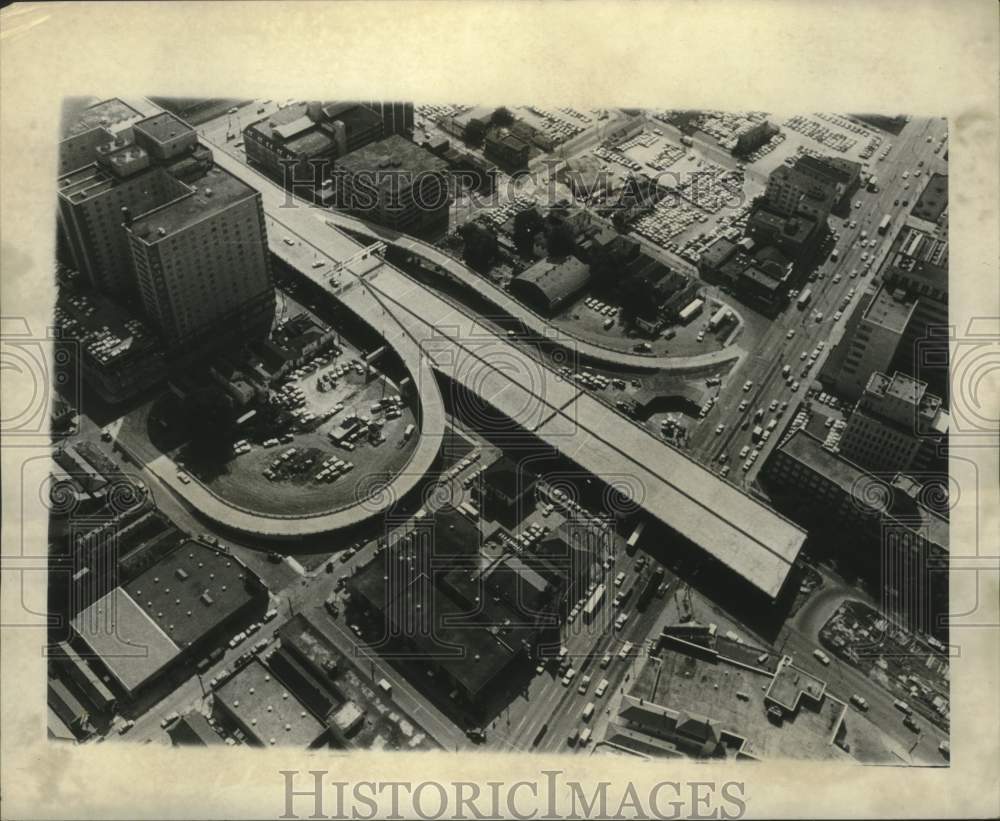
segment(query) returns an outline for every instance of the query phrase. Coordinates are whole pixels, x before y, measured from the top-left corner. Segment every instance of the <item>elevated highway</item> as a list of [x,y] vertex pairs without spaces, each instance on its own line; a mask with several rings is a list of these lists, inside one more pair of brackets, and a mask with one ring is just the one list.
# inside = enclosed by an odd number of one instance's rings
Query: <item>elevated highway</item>
[[[461,386],[570,459],[584,471],[626,490],[637,505],[770,596],[777,596],[806,536],[800,528],[622,417],[495,332],[466,311],[383,261],[356,271],[347,266],[336,277],[300,263],[296,267],[315,281],[323,283],[410,359],[418,359],[412,370],[422,401],[436,407],[440,397],[427,366]],[[219,150],[215,161],[261,193],[264,211],[272,222],[269,239],[273,251],[288,261],[292,244],[308,246],[311,259],[323,257],[335,264],[356,256],[362,247],[330,223],[330,212],[294,199],[274,182]],[[419,464],[415,459],[406,473],[416,472]]]

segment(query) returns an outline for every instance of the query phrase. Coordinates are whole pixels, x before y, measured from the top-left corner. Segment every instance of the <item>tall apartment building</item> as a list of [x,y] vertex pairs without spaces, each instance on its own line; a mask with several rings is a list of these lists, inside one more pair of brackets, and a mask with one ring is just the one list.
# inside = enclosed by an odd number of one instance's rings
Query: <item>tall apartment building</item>
[[424,149],[398,135],[394,136],[368,145],[337,160],[336,167],[339,185],[338,204],[350,212],[383,226],[406,233],[430,238],[447,230],[450,199],[447,183],[447,163]]
[[198,143],[196,132],[169,113],[162,113],[130,124],[127,135],[123,133],[94,148],[95,161],[64,174],[58,180],[59,226],[74,267],[99,291],[121,297],[134,295],[134,282],[128,241],[123,229],[124,213],[141,214],[181,196],[186,189],[184,181],[194,177],[211,165],[211,153]]
[[267,336],[274,316],[274,287],[270,271],[261,194],[219,167],[213,167],[182,195],[127,222],[126,227],[140,296],[145,313],[156,325],[167,348],[174,353],[255,340]]
[[414,106],[412,102],[403,102],[369,101],[361,104],[366,108],[378,115],[382,123],[382,136],[387,137],[398,134],[407,138],[412,138],[414,129]]
[[98,291],[119,296],[129,296],[133,290],[132,271],[127,239],[122,228],[124,220],[123,209],[141,214],[182,194],[183,185],[161,167],[153,166],[145,149],[118,139],[98,148],[98,161],[64,175],[58,180],[59,221],[74,266]]
[[313,101],[290,105],[246,127],[243,133],[248,160],[276,179],[289,184],[293,174],[295,182],[318,187],[332,174],[334,160],[383,137],[383,122],[381,116],[368,105],[351,102],[335,102],[323,103]]
[[901,290],[891,291],[883,285],[872,296],[864,295],[863,300],[870,300],[864,309],[859,305],[845,329],[844,334],[831,353],[829,368],[824,368],[823,379],[832,382],[833,390],[844,399],[855,401],[861,397],[872,373],[888,371],[900,348],[915,310],[916,301]]
[[843,457],[859,466],[872,471],[913,472],[918,473],[938,466],[944,460],[939,448],[947,436],[948,416],[940,398],[928,392],[926,384],[898,371],[892,377],[876,371],[871,376],[865,390],[849,418],[839,443],[839,451]]
[[65,174],[97,161],[97,148],[112,141],[117,137],[131,140],[131,125],[144,117],[141,113],[116,97],[98,102],[75,100],[66,100],[63,137],[59,145],[59,175]]

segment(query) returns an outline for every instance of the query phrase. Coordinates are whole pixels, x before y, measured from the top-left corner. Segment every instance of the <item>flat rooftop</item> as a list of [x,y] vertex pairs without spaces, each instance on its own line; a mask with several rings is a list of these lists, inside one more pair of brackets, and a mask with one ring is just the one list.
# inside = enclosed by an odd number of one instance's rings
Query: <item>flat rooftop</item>
[[121,685],[130,693],[168,664],[180,653],[180,648],[132,598],[125,589],[118,587],[101,598],[72,619],[72,627],[94,654],[98,656]]
[[135,124],[134,128],[150,136],[154,141],[162,143],[183,135],[192,133],[193,129],[170,112],[165,111],[147,118]]
[[213,165],[198,181],[198,185],[189,193],[137,217],[129,231],[151,243],[184,229],[210,215],[245,199],[256,196],[256,192],[240,180],[217,165]]
[[132,108],[119,98],[111,98],[75,111],[67,112],[63,128],[63,139],[68,138],[98,127],[104,127],[113,130],[114,126],[133,120],[137,120],[142,117],[142,113]]
[[[847,494],[862,497],[858,504],[865,504],[866,495],[878,499],[878,494],[870,493],[869,489],[875,477],[854,464],[824,448],[820,440],[800,428],[779,446],[780,451],[835,484]],[[920,535],[944,551],[949,549],[949,523],[893,485],[885,484],[885,488],[890,491],[889,508],[884,516],[916,534]]]
[[948,205],[948,175],[936,173],[931,176],[911,212],[914,217],[936,223]]
[[767,697],[781,705],[786,711],[794,712],[803,706],[803,699],[821,700],[826,691],[826,682],[806,671],[792,664],[790,659],[786,657],[781,662],[766,693]]
[[97,194],[105,192],[115,185],[117,178],[95,162],[61,176],[58,181],[58,194],[74,203],[81,202]]
[[[641,428],[624,422],[602,402],[542,367],[531,357],[443,299],[386,265],[370,283],[412,338],[434,351],[434,368],[450,378],[471,379],[473,389],[491,405],[594,476],[627,476],[646,491],[641,506],[649,513],[773,598],[778,594],[807,536],[803,529]],[[503,369],[468,367],[470,355],[485,362],[503,361],[511,364]],[[460,341],[470,339],[485,340],[470,353]],[[525,385],[524,375],[532,375]]]
[[916,300],[899,291],[892,292],[883,286],[874,297],[865,312],[864,317],[868,321],[899,334],[903,333],[916,307]]
[[85,352],[103,366],[128,357],[133,353],[150,351],[158,345],[157,339],[147,328],[141,319],[113,301],[96,292],[81,288],[72,290],[59,288],[56,306],[56,319],[60,329],[79,341]]
[[380,171],[417,173],[446,172],[448,168],[447,163],[425,149],[398,135],[393,135],[387,138],[362,147],[345,155],[337,160],[336,166],[349,174],[365,172],[375,174]]
[[311,157],[325,153],[331,150],[335,144],[332,138],[320,129],[307,130],[299,136],[289,139],[284,146],[296,154],[306,157]]
[[286,746],[309,747],[324,733],[326,728],[275,676],[260,660],[255,658],[215,691],[215,698],[224,702],[226,711],[238,718],[243,727],[262,746]]
[[772,675],[753,671],[724,662],[707,661],[665,646],[656,658],[650,658],[636,680],[630,695],[675,711],[704,716],[718,722],[724,730],[748,740],[749,752],[759,758],[842,759],[846,756],[830,742],[832,733],[831,720],[836,720],[844,709],[843,703],[826,697],[819,709],[802,709],[779,726],[771,723],[766,714],[765,690],[771,685]]
[[181,648],[191,645],[253,599],[253,595],[247,587],[249,571],[233,557],[194,541],[189,540],[124,586],[128,594],[172,641]]
[[334,670],[343,657],[331,642],[313,625],[305,614],[299,613],[280,627],[277,632],[283,646],[291,647],[298,655],[307,660],[318,670]]

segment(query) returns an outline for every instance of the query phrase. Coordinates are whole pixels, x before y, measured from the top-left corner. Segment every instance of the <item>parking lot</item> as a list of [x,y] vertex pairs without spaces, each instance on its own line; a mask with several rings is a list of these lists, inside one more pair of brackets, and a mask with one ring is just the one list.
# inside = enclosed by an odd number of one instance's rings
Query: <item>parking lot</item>
[[[332,510],[358,501],[358,488],[370,488],[373,482],[395,475],[405,463],[419,437],[403,435],[415,421],[411,408],[396,403],[375,409],[375,403],[399,394],[389,381],[375,378],[365,381],[364,370],[351,367],[336,380],[335,387],[322,391],[319,379],[338,370],[324,365],[289,379],[280,393],[299,411],[303,422],[261,442],[244,442],[220,471],[191,465],[188,469],[215,493],[241,507],[269,513],[301,514]],[[343,420],[357,420],[346,437],[332,440],[344,430]]]
[[726,324],[715,332],[709,331],[706,325],[711,315],[708,310],[690,323],[671,325],[652,338],[647,335],[628,334],[626,327],[619,321],[619,306],[584,295],[550,320],[555,327],[565,329],[572,335],[615,350],[632,351],[654,355],[693,355],[720,350],[733,329],[733,324]]

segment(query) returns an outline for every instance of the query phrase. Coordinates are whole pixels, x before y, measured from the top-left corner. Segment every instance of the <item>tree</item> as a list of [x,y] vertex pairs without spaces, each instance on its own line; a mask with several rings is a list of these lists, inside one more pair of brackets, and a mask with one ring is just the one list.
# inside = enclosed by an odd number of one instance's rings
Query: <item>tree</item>
[[473,146],[477,146],[482,144],[486,135],[486,125],[481,121],[477,119],[472,119],[465,128],[463,138],[466,143]]
[[534,207],[515,214],[513,226],[513,237],[515,246],[522,257],[533,258],[532,247],[535,235],[544,228],[544,221],[540,213]]
[[491,118],[491,123],[496,126],[501,127],[507,127],[514,123],[514,117],[510,111],[505,107],[499,107],[494,112]]
[[470,223],[463,227],[462,233],[464,242],[463,257],[466,263],[476,271],[484,273],[491,268],[497,257],[498,245],[495,235],[487,229],[474,223]]
[[569,223],[561,219],[552,223],[547,239],[547,248],[550,256],[560,258],[572,254],[576,249],[575,231]]
[[216,387],[207,387],[192,392],[185,398],[183,408],[191,443],[203,454],[218,455],[228,454],[232,441],[236,417],[234,400],[224,391]]
[[632,324],[639,317],[650,321],[656,318],[658,311],[658,297],[656,287],[650,279],[640,276],[633,276],[624,282],[620,291],[621,313],[621,319],[624,324]]

